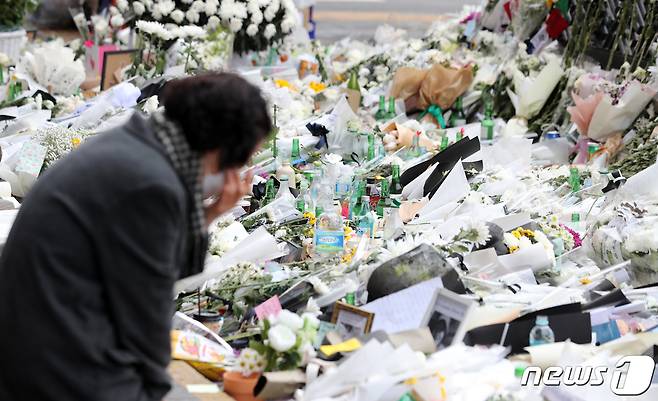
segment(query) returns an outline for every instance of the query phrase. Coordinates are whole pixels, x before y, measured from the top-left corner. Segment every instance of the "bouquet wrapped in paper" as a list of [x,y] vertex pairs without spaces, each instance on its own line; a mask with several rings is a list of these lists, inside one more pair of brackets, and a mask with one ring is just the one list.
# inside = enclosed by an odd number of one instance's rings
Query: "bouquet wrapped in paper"
[[571,116],[571,120],[575,123],[581,136],[577,147],[578,153],[575,163],[584,163],[587,158],[587,142],[591,140],[605,142],[616,136],[620,135],[629,128],[655,95],[657,90],[653,84],[644,84],[635,79],[631,81],[618,85],[598,75],[592,74],[586,74],[577,81],[576,86],[578,93],[571,93],[575,104],[567,109]]
[[411,111],[420,109],[429,111],[430,115],[434,116],[440,125],[443,119],[442,114],[443,110],[449,109],[458,97],[462,95],[470,86],[473,80],[473,73],[471,65],[459,69],[449,68],[442,65],[435,65],[428,69],[419,69],[411,67],[403,67],[398,69],[394,77],[390,93],[392,97],[405,100],[406,111]]
[[64,46],[63,42],[59,41],[52,41],[39,46],[25,53],[19,65],[40,85],[44,87],[49,92],[55,95],[60,95],[69,96],[75,93],[84,81],[86,76],[84,66],[81,60],[76,60],[74,51],[70,48]]

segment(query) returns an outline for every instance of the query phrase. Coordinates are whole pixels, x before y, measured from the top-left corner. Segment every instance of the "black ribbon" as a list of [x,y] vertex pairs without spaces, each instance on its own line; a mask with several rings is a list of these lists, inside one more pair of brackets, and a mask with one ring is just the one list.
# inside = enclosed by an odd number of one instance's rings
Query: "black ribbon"
[[328,150],[328,144],[327,135],[329,131],[326,127],[320,124],[316,123],[309,123],[305,126],[313,136],[320,137],[320,141],[314,146],[318,150],[325,146]]

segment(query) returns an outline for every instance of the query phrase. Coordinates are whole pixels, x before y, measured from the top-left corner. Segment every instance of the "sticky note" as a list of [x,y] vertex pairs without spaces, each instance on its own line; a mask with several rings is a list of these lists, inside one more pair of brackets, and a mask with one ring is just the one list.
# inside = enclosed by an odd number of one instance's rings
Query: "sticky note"
[[325,355],[330,356],[336,353],[343,352],[350,352],[359,349],[362,345],[359,340],[354,338],[344,342],[334,345],[325,345],[320,347],[320,349]]

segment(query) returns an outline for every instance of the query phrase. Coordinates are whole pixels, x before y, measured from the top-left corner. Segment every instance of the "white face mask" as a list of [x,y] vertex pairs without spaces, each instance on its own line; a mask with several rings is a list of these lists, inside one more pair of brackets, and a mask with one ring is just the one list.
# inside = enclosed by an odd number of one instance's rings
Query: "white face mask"
[[206,199],[213,196],[217,196],[221,195],[221,191],[223,187],[224,183],[224,171],[216,174],[204,175],[202,182],[202,186],[203,198]]

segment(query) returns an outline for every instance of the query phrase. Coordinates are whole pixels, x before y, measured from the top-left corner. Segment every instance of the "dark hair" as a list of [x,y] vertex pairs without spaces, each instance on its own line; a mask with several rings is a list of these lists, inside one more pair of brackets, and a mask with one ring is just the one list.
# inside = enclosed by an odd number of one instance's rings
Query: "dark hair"
[[180,124],[191,148],[199,152],[220,149],[220,168],[232,168],[244,165],[260,141],[270,133],[272,126],[266,103],[258,88],[237,75],[228,73],[208,73],[188,78],[173,80],[166,84],[162,95],[166,116]]

